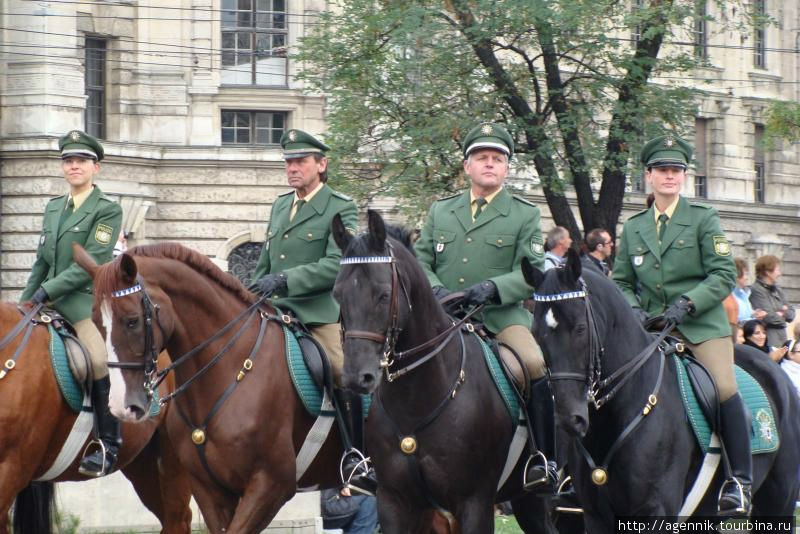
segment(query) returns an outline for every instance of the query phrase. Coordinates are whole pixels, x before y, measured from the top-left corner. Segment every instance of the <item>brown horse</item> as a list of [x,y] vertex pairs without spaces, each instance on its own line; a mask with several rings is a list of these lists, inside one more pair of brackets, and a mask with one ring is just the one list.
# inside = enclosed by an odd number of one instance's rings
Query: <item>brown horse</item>
[[94,279],[95,305],[102,313],[110,359],[126,367],[112,372],[112,412],[122,419],[135,420],[145,412],[149,389],[166,372],[150,363],[150,355],[166,347],[172,357],[177,388],[166,423],[181,461],[190,471],[192,490],[211,533],[249,534],[265,528],[283,504],[295,494],[296,488],[317,485],[331,488],[339,483],[337,468],[342,449],[335,427],[300,481],[296,481],[296,456],[314,422],[295,391],[286,362],[284,333],[275,310],[246,290],[236,278],[221,271],[205,256],[174,243],[137,247],[120,256],[118,261],[98,266],[81,250],[76,251],[75,259]]
[[[8,512],[15,499],[14,532],[44,534],[51,532],[49,509],[53,497],[52,482],[86,480],[84,476],[78,474],[78,459],[53,481],[32,483],[49,469],[58,455],[77,417],[64,400],[55,377],[49,355],[50,334],[45,326],[37,325],[33,330],[13,369],[0,381],[0,420],[4,429],[0,434],[0,518],[0,534],[9,534]],[[167,411],[162,409],[160,415],[137,425],[127,424],[123,426],[123,446],[118,464],[147,508],[161,521],[163,534],[188,534],[191,529],[190,493],[187,474],[176,461],[173,448],[162,425]],[[0,302],[0,338],[4,338],[22,318],[15,304]],[[0,361],[8,361],[23,340],[25,334],[21,334],[0,351]],[[165,396],[175,384],[164,382],[160,391]]]

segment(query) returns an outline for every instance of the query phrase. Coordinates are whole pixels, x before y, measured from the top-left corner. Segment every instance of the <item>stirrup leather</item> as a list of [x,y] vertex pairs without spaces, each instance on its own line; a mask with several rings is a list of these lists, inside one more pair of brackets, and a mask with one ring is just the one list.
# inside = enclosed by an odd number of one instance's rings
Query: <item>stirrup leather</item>
[[732,477],[725,480],[721,486],[718,496],[718,501],[717,512],[721,513],[722,511],[720,507],[722,497],[729,484],[735,485],[738,493],[739,501],[739,505],[731,513],[742,514],[748,513],[745,507],[746,501],[744,487],[737,477]]
[[[528,490],[547,483],[550,478],[552,477],[550,465],[544,453],[540,451],[537,451],[530,455],[523,468],[523,489]],[[534,459],[541,461],[543,468],[544,475],[538,479],[529,481],[527,478],[530,465]]]
[[[367,475],[370,471],[371,458],[365,456],[357,448],[351,448],[342,454],[340,461],[340,478],[344,486],[351,490],[361,493],[365,493],[365,490],[359,486],[352,484],[353,477]],[[348,474],[344,473],[346,459],[351,455],[355,455],[359,460]]]
[[[83,475],[98,478],[107,475],[109,466],[107,460],[107,454],[108,450],[105,443],[100,439],[94,439],[88,443],[84,449],[78,471]],[[91,471],[83,467],[83,462],[89,455],[89,451],[94,446],[99,446],[102,458],[102,465],[100,471]]]

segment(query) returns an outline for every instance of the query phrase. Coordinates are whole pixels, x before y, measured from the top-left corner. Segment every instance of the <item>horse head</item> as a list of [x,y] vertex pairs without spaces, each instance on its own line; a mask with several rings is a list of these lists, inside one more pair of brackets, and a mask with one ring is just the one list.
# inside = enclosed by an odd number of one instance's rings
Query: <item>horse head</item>
[[[333,289],[333,296],[340,304],[345,358],[343,380],[344,386],[362,393],[372,393],[379,385],[383,369],[388,366],[399,335],[406,328],[411,308],[408,288],[412,288],[408,275],[408,266],[416,261],[410,249],[410,240],[405,243],[387,235],[387,226],[376,211],[368,210],[368,232],[355,237],[345,229],[339,217],[335,217],[332,224],[332,232],[336,243],[343,251],[342,264]],[[389,227],[389,233],[400,231]]]
[[585,286],[582,276],[581,262],[578,253],[570,248],[565,265],[549,270],[543,273],[531,265],[527,258],[523,258],[522,269],[526,281],[536,289],[533,325],[533,333],[543,352],[548,369],[556,403],[556,412],[560,425],[574,435],[584,436],[588,429],[588,401],[597,364],[591,351],[592,325],[585,298]]
[[74,260],[93,278],[95,299],[93,309],[93,318],[105,338],[108,357],[111,386],[109,405],[111,412],[121,421],[140,422],[147,418],[153,392],[149,389],[155,385],[158,355],[166,344],[174,327],[171,303],[165,293],[153,284],[144,285],[136,260],[131,254],[124,253],[112,262],[100,265],[77,243],[74,247]]

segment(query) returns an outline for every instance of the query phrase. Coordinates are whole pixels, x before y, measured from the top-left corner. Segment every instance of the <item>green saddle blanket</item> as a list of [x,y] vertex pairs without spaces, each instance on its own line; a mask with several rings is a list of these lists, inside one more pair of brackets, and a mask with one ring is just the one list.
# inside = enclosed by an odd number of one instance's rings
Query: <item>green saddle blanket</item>
[[[84,391],[82,387],[75,378],[71,370],[68,359],[67,348],[59,332],[51,324],[47,324],[50,335],[50,341],[49,346],[52,365],[56,380],[58,384],[64,400],[73,412],[78,413],[82,410],[82,406],[84,397]],[[159,397],[157,391],[155,398],[151,401],[150,412],[151,417],[157,416],[160,412]]]
[[517,396],[514,391],[514,386],[510,383],[508,378],[503,370],[498,356],[493,352],[488,344],[481,338],[477,334],[473,334],[478,340],[483,350],[485,360],[490,373],[497,388],[512,419],[515,426],[520,416],[520,406]]
[[[322,390],[315,382],[304,359],[302,351],[296,336],[305,334],[295,332],[283,325],[285,341],[285,353],[290,375],[295,388],[304,406],[310,415],[317,417],[323,413],[321,409],[323,397]],[[371,401],[371,395],[362,395],[362,405],[363,417],[367,415]],[[326,413],[323,415],[333,415],[333,413]]]
[[[751,429],[750,433],[752,454],[770,453],[778,449],[780,440],[772,408],[767,397],[759,383],[749,373],[735,365],[735,373],[739,391],[751,415]],[[708,452],[711,438],[711,428],[698,402],[693,388],[689,380],[685,366],[690,364],[685,360],[673,354],[676,366],[680,391],[686,412],[699,444],[704,454]]]

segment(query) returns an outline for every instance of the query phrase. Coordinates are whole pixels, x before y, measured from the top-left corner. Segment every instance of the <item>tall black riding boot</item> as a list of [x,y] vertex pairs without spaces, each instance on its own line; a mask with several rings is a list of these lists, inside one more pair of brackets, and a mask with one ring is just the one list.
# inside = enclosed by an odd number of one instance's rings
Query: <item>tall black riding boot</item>
[[526,464],[524,483],[524,490],[545,493],[554,493],[558,486],[558,468],[555,460],[556,456],[554,402],[547,378],[539,378],[531,381],[529,398],[527,408],[529,418],[538,451],[531,456]]
[[98,440],[93,445],[92,452],[82,458],[79,468],[81,474],[92,477],[101,477],[111,473],[115,466],[122,441],[121,436],[121,424],[110,412],[109,407],[110,377],[106,376],[93,382],[91,397],[98,431]]
[[752,463],[748,415],[743,400],[738,392],[733,397],[720,404],[721,427],[720,434],[731,468],[728,479],[724,482],[720,491],[718,506],[719,515],[729,517],[748,517],[751,511]]
[[352,490],[366,495],[374,496],[377,489],[377,480],[370,459],[365,455],[364,436],[364,422],[361,395],[353,392],[339,390],[338,395],[340,403],[340,409],[344,418],[350,440],[345,439],[345,452],[341,461],[341,474],[343,483]]

